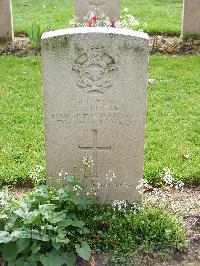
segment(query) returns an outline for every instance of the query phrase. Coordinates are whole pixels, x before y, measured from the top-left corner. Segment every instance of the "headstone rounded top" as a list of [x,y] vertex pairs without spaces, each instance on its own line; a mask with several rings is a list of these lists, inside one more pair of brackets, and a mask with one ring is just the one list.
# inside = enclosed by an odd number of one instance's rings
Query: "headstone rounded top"
[[149,40],[149,38],[148,34],[143,32],[126,29],[110,27],[78,27],[76,28],[70,28],[57,30],[43,33],[42,38],[42,40],[55,37],[61,37],[66,35],[81,34],[96,33],[101,34],[108,34],[123,35],[128,36]]

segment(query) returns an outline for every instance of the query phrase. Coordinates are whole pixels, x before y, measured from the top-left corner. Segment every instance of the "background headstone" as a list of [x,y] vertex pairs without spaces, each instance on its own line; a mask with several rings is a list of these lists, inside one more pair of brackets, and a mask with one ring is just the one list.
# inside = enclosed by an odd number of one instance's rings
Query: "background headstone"
[[111,20],[111,21],[115,21],[120,19],[120,0],[78,0],[74,0],[75,6],[75,16],[82,20],[85,18],[83,17],[87,17],[90,11],[92,11],[95,7],[98,8],[104,12]]
[[186,37],[192,35],[199,35],[200,37],[200,0],[184,0],[184,4],[183,19],[182,33],[183,37]]
[[[76,165],[80,165],[83,157],[88,154],[93,157],[94,163],[92,174],[93,178],[88,179],[89,185],[98,183],[102,185],[100,196],[101,200],[111,200],[120,199],[132,201],[136,200],[136,187],[143,176],[144,137],[146,110],[146,94],[148,51],[148,35],[144,33],[113,28],[78,28],[55,31],[43,34],[42,41],[45,117],[46,145],[46,157],[47,171],[57,175],[62,170],[68,171]],[[116,179],[112,177],[112,173],[116,174]]]
[[0,39],[5,41],[8,40],[8,41],[13,39],[13,29],[12,12],[12,7],[11,0],[0,0]]

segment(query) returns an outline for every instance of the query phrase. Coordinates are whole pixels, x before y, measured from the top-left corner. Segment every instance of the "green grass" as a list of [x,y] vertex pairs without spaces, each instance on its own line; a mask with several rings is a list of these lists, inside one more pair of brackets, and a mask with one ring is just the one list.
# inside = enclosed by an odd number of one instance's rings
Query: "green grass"
[[[146,140],[145,151],[145,177],[152,181],[158,179],[163,168],[168,167],[176,177],[188,182],[200,182],[200,174],[199,169],[200,161],[199,157],[200,151],[199,145],[200,141],[199,110],[200,94],[199,95],[200,79],[199,70],[200,56],[174,57],[150,56],[149,78],[157,79],[157,84],[150,84],[148,90],[148,110]],[[41,68],[39,57],[35,57],[19,58],[11,56],[0,57],[0,94],[1,98],[0,111],[1,116],[0,131],[0,172],[0,183],[4,182],[25,181],[30,171],[38,164],[44,165],[44,138],[42,104]],[[188,159],[182,158],[186,155],[190,155]]]
[[28,33],[30,30],[33,23],[36,22],[43,27],[47,27],[50,23],[53,29],[65,28],[69,26],[69,20],[72,19],[73,13],[73,9],[72,0],[53,0],[55,1],[49,0],[13,0],[13,8],[14,32],[24,32]]
[[[170,57],[152,56],[150,60],[149,77],[157,80],[157,85],[149,85],[148,94],[148,109],[145,158],[145,176],[151,180],[155,178],[163,167],[170,168],[175,176],[189,182],[196,181],[200,182],[200,173],[199,169],[200,163],[200,145],[200,129],[199,118],[200,112],[199,108],[200,96],[199,92],[200,84],[199,68],[200,60],[200,56],[174,57]],[[185,155],[189,155],[189,159],[184,159]]]
[[5,181],[26,180],[26,177],[29,173],[30,169],[35,167],[36,164],[44,163],[44,144],[43,129],[42,106],[41,74],[40,69],[40,59],[36,57],[32,58],[0,57],[0,89],[1,105],[0,142],[0,180]]
[[[42,27],[47,27],[50,23],[53,29],[65,28],[69,26],[69,22],[72,18],[74,13],[73,8],[73,0],[13,0],[14,29],[16,33],[23,32],[29,33],[31,26],[34,22],[40,23]],[[181,30],[182,0],[121,0],[121,11],[123,11],[124,7],[128,7],[130,13],[138,19],[140,23],[140,28],[150,33],[166,33],[179,34]]]
[[166,33],[176,35],[181,33],[182,14],[183,4],[183,0],[167,0],[169,1],[163,0],[121,0],[122,4],[122,9],[127,6],[131,14],[137,18],[140,23],[139,28],[146,32],[153,34],[158,33],[162,33],[160,34]]

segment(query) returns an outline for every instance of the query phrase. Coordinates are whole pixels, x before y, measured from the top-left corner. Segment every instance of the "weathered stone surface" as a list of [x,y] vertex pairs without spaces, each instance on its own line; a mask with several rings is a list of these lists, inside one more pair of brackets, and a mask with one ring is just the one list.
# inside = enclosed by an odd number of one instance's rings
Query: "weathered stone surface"
[[183,18],[182,35],[185,37],[192,35],[196,35],[200,36],[200,0],[184,0],[184,5]]
[[[146,111],[146,90],[148,55],[148,35],[144,33],[113,28],[98,28],[79,28],[55,31],[43,34],[42,41],[45,117],[46,145],[46,157],[47,171],[57,175],[61,169],[68,171],[76,165],[80,165],[83,157],[88,154],[93,157],[94,163],[92,174],[93,178],[89,179],[89,183],[101,184],[100,196],[102,200],[125,199],[131,201],[136,200],[136,187],[139,181],[143,176],[144,135]],[[105,176],[112,170],[117,178],[109,182]]]
[[13,30],[12,13],[12,9],[11,0],[0,0],[0,40],[3,40],[8,41],[13,39]]
[[109,16],[112,21],[114,21],[119,20],[120,16],[120,0],[78,0],[74,0],[75,6],[75,16],[82,20],[88,15],[89,11],[93,10],[96,7],[100,9],[106,14]]

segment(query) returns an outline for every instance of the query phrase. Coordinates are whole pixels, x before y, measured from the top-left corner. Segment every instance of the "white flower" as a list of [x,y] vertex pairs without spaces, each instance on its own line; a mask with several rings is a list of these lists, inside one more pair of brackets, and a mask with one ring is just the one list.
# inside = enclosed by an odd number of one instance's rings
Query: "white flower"
[[126,211],[127,206],[128,206],[126,201],[124,200],[115,200],[114,202],[113,200],[112,206],[115,212],[116,211]]
[[92,156],[88,155],[86,155],[86,156],[82,158],[82,164],[87,168],[88,168],[94,165],[94,162]]
[[135,188],[138,190],[140,190],[148,187],[149,185],[148,181],[146,179],[143,179],[139,180],[139,185]]
[[170,171],[171,170],[167,168],[165,169],[164,170],[164,175],[165,176],[161,177],[161,179],[164,183],[165,184],[172,188],[173,186],[176,190],[177,189],[183,188],[184,184],[183,182],[175,179],[172,175]]

